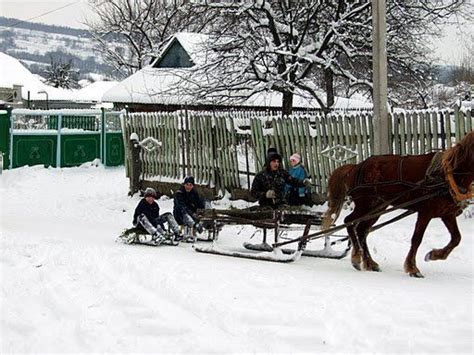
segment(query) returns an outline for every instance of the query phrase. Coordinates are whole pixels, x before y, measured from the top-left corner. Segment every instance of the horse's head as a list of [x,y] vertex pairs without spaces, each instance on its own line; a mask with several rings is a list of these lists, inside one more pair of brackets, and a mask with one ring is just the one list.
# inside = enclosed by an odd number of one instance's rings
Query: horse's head
[[474,174],[474,130],[469,133],[460,141],[454,146],[445,152],[443,159],[443,167],[445,171],[468,173]]
[[471,184],[474,178],[474,131],[471,131],[458,143],[453,147],[446,151],[443,157],[443,168],[450,192],[454,200],[458,202],[472,198],[472,191]]

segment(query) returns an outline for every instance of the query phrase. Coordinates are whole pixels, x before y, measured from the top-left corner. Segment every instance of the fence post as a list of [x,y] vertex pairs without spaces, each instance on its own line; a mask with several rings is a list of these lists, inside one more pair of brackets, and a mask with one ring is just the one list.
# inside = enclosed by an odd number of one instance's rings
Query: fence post
[[463,113],[460,111],[460,107],[456,103],[454,106],[454,115],[455,119],[454,122],[456,131],[455,132],[455,138],[456,142],[459,142],[464,136],[467,132],[466,130],[466,126]]
[[0,114],[0,161],[1,159],[0,166],[0,174],[3,168],[7,169],[10,165],[10,141],[9,143],[10,138],[11,118],[12,108],[7,108],[5,114]]
[[188,176],[192,175],[192,168],[191,164],[192,164],[190,157],[190,142],[191,138],[190,125],[190,121],[188,113],[187,105],[186,104],[184,108],[185,110],[185,127],[184,131],[185,137],[185,142],[186,142],[185,146],[186,162],[182,163],[185,164],[185,172],[184,176]]
[[186,148],[189,144],[189,142],[186,138],[187,122],[187,111],[186,109],[184,117],[182,114],[178,114],[177,116],[179,120],[181,136],[182,159],[182,176],[186,177]]
[[107,162],[106,155],[106,123],[105,110],[102,106],[101,111],[101,123],[100,144],[100,152],[101,162],[105,167]]
[[[248,140],[246,136],[245,138],[245,152],[246,168],[247,182],[248,190],[252,189],[251,188],[250,180],[249,165],[248,148]],[[238,167],[237,165],[237,170],[239,170]]]
[[130,163],[130,188],[129,195],[131,196],[140,190],[140,175],[141,171],[140,156],[140,150],[141,148],[139,142],[137,133],[132,133],[130,137],[130,158],[131,156]]
[[446,138],[445,125],[444,118],[444,114],[441,110],[439,119],[440,121],[440,131],[441,143],[441,147],[443,151],[446,150]]
[[61,150],[62,138],[61,140],[62,126],[62,113],[59,113],[58,116],[57,128],[58,132],[57,139],[57,143],[56,162],[56,167],[60,168],[61,166],[61,158],[62,154]]

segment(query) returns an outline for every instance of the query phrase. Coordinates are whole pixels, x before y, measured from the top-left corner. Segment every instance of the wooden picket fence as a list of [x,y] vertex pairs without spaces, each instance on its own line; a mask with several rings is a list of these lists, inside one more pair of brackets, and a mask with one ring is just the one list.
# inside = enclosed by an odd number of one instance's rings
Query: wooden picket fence
[[[124,139],[134,131],[141,140],[149,136],[162,143],[160,149],[150,151],[144,148],[140,152],[140,162],[139,181],[157,180],[167,182],[181,182],[184,176],[193,175],[198,183],[220,191],[231,191],[243,188],[248,189],[251,184],[252,176],[262,168],[265,162],[266,149],[274,146],[282,156],[284,165],[288,167],[288,157],[295,152],[300,152],[304,164],[319,193],[326,193],[327,180],[332,171],[340,165],[361,162],[373,153],[373,121],[371,112],[342,112],[325,116],[319,113],[300,114],[284,117],[270,112],[232,111],[220,112],[184,110],[173,112],[136,113],[125,115],[122,120]],[[448,148],[473,129],[472,110],[460,110],[456,108],[450,110],[428,111],[397,111],[389,116],[391,131],[391,154],[421,154]],[[126,151],[131,152],[131,143],[126,141]]]
[[[141,138],[152,137],[161,142],[161,148],[153,151],[142,149],[140,155],[141,166],[140,179],[155,179],[160,176],[163,181],[181,180],[185,176],[193,175],[197,183],[214,187],[229,189],[238,188],[240,185],[236,150],[237,138],[233,120],[223,115],[217,115],[212,112],[196,112],[179,111],[173,112],[137,113],[130,114],[124,117],[122,123],[124,137],[128,137],[134,132]],[[130,142],[127,142],[130,151],[131,147]],[[128,159],[131,154],[127,154]]]

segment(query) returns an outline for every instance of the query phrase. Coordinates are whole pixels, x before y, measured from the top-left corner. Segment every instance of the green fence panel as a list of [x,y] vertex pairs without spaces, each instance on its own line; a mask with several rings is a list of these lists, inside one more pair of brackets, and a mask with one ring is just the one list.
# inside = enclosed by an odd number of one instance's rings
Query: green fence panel
[[68,167],[77,166],[83,163],[88,162],[100,157],[100,132],[87,134],[61,134],[61,167]]
[[[121,131],[120,116],[121,112],[108,112],[104,110],[42,110],[14,109],[9,119],[2,117],[10,112],[0,110],[0,149],[6,153],[4,164],[6,168],[40,164],[47,166],[62,167],[71,167],[80,165],[86,162],[98,159],[107,166],[116,166],[124,164],[125,156],[123,139]],[[7,161],[9,156],[12,162]],[[13,129],[10,133],[10,125]]]
[[7,169],[9,166],[9,148],[10,150],[9,141],[10,120],[10,111],[5,110],[1,110],[0,113],[0,151],[3,156],[3,169]]
[[118,166],[124,164],[124,146],[123,137],[121,132],[116,132],[112,133],[105,133],[105,166]]
[[13,135],[13,156],[12,167],[14,168],[29,165],[29,166],[36,165],[44,165],[45,167],[52,166],[56,167],[57,137],[57,135],[23,135]]

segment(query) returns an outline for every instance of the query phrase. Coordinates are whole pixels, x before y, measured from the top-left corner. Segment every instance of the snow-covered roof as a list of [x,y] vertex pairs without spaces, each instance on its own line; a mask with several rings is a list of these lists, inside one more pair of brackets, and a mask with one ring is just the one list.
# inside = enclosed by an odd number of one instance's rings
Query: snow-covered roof
[[13,85],[22,85],[22,98],[26,100],[30,91],[30,100],[46,100],[46,96],[45,91],[48,95],[48,100],[52,101],[56,100],[75,101],[91,101],[100,102],[105,91],[106,91],[118,83],[115,81],[98,81],[78,90],[72,90],[60,88],[54,88],[43,83],[37,75],[33,74],[18,60],[0,51],[0,87],[13,88]]
[[22,64],[16,59],[0,51],[0,87],[13,87],[13,85],[22,85],[22,98],[27,100],[29,91],[31,100],[45,100],[45,94],[37,92],[43,91],[48,92],[48,100],[74,100],[75,95],[75,91],[51,87],[43,83]]
[[78,90],[74,96],[74,101],[101,101],[103,94],[118,83],[117,81],[97,81]]
[[[102,102],[113,102],[143,104],[178,105],[189,104],[213,104],[212,100],[197,99],[185,93],[184,87],[180,95],[180,86],[186,86],[188,83],[180,81],[184,69],[154,68],[150,65],[113,86],[105,92],[102,98]],[[278,92],[261,92],[254,95],[243,102],[239,102],[233,105],[252,107],[252,106],[281,108],[282,94]],[[341,109],[357,108],[364,109],[370,108],[371,104],[361,99],[351,99],[336,97],[334,107]],[[315,99],[305,97],[302,95],[294,95],[294,107],[301,108],[320,108]]]
[[[185,76],[188,80],[193,69],[189,68],[154,68],[155,63],[161,60],[172,44],[178,41],[194,63],[199,65],[206,63],[206,55],[205,44],[210,37],[204,34],[182,32],[176,34],[168,43],[155,61],[146,67],[128,77],[105,92],[102,98],[102,102],[115,102],[135,104],[187,105],[204,105],[215,104],[216,100],[211,98],[205,99],[193,97],[189,93],[192,84],[188,81],[182,80]],[[281,107],[282,99],[282,94],[278,92],[262,92],[256,94],[244,101],[237,99],[233,102],[227,102],[228,106],[237,106]],[[342,98],[335,98],[335,108],[368,108],[372,105],[365,101]],[[296,94],[294,98],[294,108],[319,108],[319,105],[315,99]],[[194,78],[195,82],[199,80]]]
[[175,70],[167,68],[154,68],[149,65],[120,82],[105,92],[102,98],[102,102],[121,102],[134,103],[157,104],[181,104],[193,99],[188,96],[181,96],[174,94],[167,94],[170,90],[177,91],[177,87],[180,81],[179,75],[175,74]]

